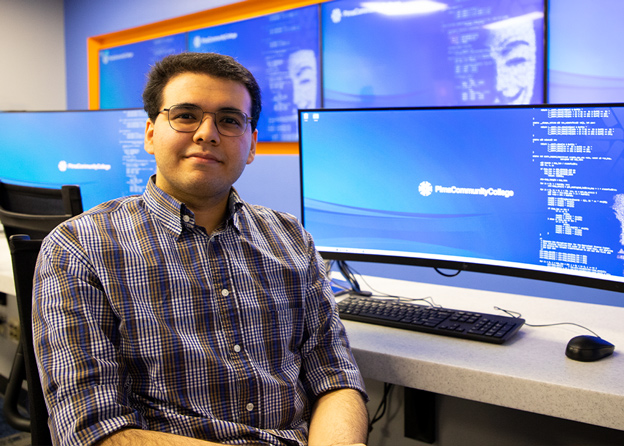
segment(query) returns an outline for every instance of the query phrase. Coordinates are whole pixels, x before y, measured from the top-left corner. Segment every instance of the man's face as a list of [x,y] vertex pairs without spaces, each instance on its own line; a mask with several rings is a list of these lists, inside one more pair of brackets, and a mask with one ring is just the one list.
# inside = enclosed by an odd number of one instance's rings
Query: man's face
[[[227,199],[231,185],[239,178],[245,166],[254,160],[257,138],[257,130],[252,132],[250,124],[242,136],[234,137],[220,135],[214,121],[214,115],[204,114],[204,120],[198,130],[193,133],[183,133],[175,131],[169,124],[166,112],[159,114],[154,123],[147,121],[145,136],[145,150],[155,156],[157,167],[156,185],[177,199],[190,205],[210,199],[223,200]],[[251,109],[251,97],[244,85],[234,81],[213,77],[205,74],[185,73],[172,78],[163,90],[163,101],[161,109],[181,104],[193,104],[208,112],[237,110],[250,115]]]

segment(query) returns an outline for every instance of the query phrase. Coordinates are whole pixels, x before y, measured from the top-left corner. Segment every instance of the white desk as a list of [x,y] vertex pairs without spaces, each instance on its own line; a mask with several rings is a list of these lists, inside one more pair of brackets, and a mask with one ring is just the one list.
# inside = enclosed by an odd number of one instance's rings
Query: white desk
[[[7,321],[20,319],[15,298],[15,287],[13,279],[12,267],[8,242],[3,231],[0,231],[0,292],[8,295],[6,308],[2,309]],[[0,335],[0,376],[7,378],[9,377],[13,361],[17,347],[17,342],[9,339],[7,332],[8,328],[5,324]]]
[[0,231],[0,292],[11,295],[15,295],[15,287],[13,277],[9,246],[4,232]]
[[506,344],[498,345],[345,321],[352,348],[364,376],[376,380],[461,398],[567,419],[624,431],[624,355],[619,351],[624,349],[624,308],[588,304],[393,280],[367,277],[367,282],[377,290],[416,298],[432,296],[436,303],[446,307],[492,313],[497,313],[493,306],[520,312],[529,324],[544,324],[558,322],[574,322],[588,327],[616,346],[616,351],[612,356],[593,363],[583,363],[568,359],[564,353],[568,340],[575,336],[589,333],[577,327],[565,326],[538,328],[524,326],[519,333]]

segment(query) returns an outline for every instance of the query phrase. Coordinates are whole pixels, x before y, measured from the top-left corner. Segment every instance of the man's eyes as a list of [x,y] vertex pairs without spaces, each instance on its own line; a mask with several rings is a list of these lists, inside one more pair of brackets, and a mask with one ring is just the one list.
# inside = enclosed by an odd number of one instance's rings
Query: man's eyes
[[242,125],[242,118],[238,116],[234,115],[220,115],[219,118],[219,122],[224,124],[231,125],[238,125],[238,126]]
[[198,115],[190,112],[176,112],[174,116],[173,115],[173,119],[177,120],[194,121],[199,120],[199,119]]

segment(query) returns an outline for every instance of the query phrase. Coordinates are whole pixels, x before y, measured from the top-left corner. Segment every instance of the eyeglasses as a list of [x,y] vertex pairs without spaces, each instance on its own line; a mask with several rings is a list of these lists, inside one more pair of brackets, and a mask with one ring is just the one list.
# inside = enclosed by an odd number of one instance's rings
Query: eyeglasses
[[208,112],[204,111],[198,106],[189,104],[183,105],[175,105],[167,109],[163,109],[159,113],[167,112],[168,120],[172,129],[178,132],[187,133],[192,133],[198,130],[204,119],[204,114],[209,114],[213,115],[215,125],[220,135],[236,137],[244,134],[248,124],[252,120],[245,113],[237,111],[228,111]]

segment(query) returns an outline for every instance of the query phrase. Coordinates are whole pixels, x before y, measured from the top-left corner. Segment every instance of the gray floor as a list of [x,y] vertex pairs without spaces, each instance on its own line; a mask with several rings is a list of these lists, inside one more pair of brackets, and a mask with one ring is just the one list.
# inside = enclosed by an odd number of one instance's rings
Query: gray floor
[[[30,434],[26,432],[21,432],[13,428],[6,423],[3,412],[4,411],[0,410],[0,446],[10,445],[15,446],[27,446],[31,444]],[[4,399],[0,395],[0,409],[2,408],[4,403]]]
[[10,435],[9,436],[0,438],[0,446],[31,446],[31,437],[29,433],[21,432],[23,433],[18,433]]

